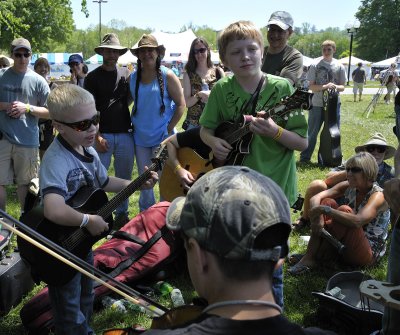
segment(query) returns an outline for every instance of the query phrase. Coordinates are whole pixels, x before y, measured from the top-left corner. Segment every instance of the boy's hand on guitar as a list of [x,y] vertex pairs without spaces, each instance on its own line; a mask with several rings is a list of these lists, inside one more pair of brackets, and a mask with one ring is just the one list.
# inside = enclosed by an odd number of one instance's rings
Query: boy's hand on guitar
[[[149,178],[144,183],[140,188],[142,190],[146,189],[150,189],[154,187],[158,180],[158,176],[157,172],[153,171],[151,171],[150,174],[151,174]],[[145,170],[148,170],[148,168],[149,167],[145,166]]]
[[219,160],[225,160],[230,152],[233,148],[232,147],[228,142],[223,139],[217,137],[213,137],[212,142],[210,146],[212,150],[215,157]]
[[279,127],[278,126],[272,119],[273,118],[265,118],[266,112],[262,111],[261,112],[257,112],[257,117],[253,117],[250,126],[250,130],[254,133],[265,137],[269,137],[273,138],[277,133]]
[[108,223],[100,216],[96,215],[89,215],[89,221],[87,225],[86,224],[86,228],[92,236],[96,236],[101,234],[105,232],[109,229]]
[[191,173],[187,170],[183,168],[181,168],[176,172],[180,180],[180,184],[181,184],[184,191],[188,191],[193,183],[195,182],[195,179]]

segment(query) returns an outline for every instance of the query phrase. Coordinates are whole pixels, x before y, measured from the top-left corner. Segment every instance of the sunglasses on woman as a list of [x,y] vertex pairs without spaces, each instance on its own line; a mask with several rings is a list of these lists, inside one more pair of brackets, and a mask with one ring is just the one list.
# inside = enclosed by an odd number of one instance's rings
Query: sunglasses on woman
[[370,153],[374,152],[375,150],[379,153],[384,153],[386,149],[386,148],[387,147],[383,146],[369,145],[371,146],[366,146],[366,151]]
[[347,173],[352,172],[353,174],[362,172],[363,170],[362,168],[358,167],[347,167],[346,170]]
[[198,54],[200,53],[202,54],[206,52],[207,50],[207,48],[206,48],[202,47],[204,48],[194,49],[194,54]]
[[13,53],[16,58],[20,58],[24,57],[25,58],[29,58],[31,54],[29,53]]
[[88,130],[91,126],[93,124],[95,126],[99,124],[100,118],[100,113],[98,113],[90,119],[88,119],[76,122],[69,123],[55,120],[55,121],[59,123],[67,126],[79,132],[82,132]]

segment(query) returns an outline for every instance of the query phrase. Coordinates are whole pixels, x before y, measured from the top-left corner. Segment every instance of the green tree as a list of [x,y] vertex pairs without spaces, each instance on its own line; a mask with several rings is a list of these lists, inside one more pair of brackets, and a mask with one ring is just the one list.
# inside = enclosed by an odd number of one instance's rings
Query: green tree
[[356,14],[357,19],[360,21],[360,27],[358,31],[354,36],[355,41],[357,41],[357,45],[355,49],[360,58],[367,59],[371,61],[378,61],[399,54],[400,38],[400,0],[363,0]]

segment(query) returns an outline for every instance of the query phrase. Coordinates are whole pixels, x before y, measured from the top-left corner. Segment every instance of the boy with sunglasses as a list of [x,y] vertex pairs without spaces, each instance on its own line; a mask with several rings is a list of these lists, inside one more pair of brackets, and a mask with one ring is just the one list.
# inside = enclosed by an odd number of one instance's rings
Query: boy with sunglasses
[[[107,192],[117,192],[129,185],[130,181],[107,175],[107,171],[100,161],[98,155],[93,146],[98,129],[99,117],[92,94],[77,85],[65,84],[53,89],[48,100],[50,115],[54,125],[59,134],[45,153],[40,169],[40,190],[46,218],[58,225],[69,226],[84,228],[93,236],[101,234],[109,229],[108,224],[101,216],[84,214],[74,209],[67,204],[68,200],[76,194],[81,187],[101,188]],[[56,334],[61,335],[85,335],[94,333],[88,323],[92,313],[93,299],[94,298],[92,280],[78,273],[68,283],[60,286],[48,285],[55,324]],[[146,188],[153,187],[157,177],[156,173],[152,171],[151,178],[142,186]],[[91,251],[84,260],[93,264],[93,256]]]
[[39,118],[48,119],[48,111],[46,107],[46,101],[50,90],[46,80],[28,67],[31,57],[31,46],[29,41],[23,38],[17,38],[11,42],[11,56],[14,61],[13,66],[0,73],[0,209],[6,210],[6,185],[17,184],[17,194],[21,207],[22,214],[28,189],[28,185],[33,178],[37,178],[39,163],[39,131],[38,122]]

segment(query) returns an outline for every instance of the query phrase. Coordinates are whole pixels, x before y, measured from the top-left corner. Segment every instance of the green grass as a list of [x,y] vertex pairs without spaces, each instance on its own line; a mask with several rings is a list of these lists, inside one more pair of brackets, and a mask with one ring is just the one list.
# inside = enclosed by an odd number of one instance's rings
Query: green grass
[[[393,105],[384,105],[381,99],[375,110],[367,119],[362,115],[371,100],[372,96],[365,95],[362,102],[353,103],[351,95],[343,95],[342,100],[341,125],[341,138],[343,157],[347,160],[354,152],[354,147],[363,143],[375,132],[381,132],[393,146],[397,146],[397,140],[392,132],[392,128],[395,122],[393,109]],[[292,277],[287,274],[287,265],[284,266],[285,315],[291,320],[306,326],[314,325],[318,323],[315,317],[317,302],[311,295],[311,291],[323,291],[327,281],[333,274],[341,269],[336,267],[332,269],[324,269],[320,271],[315,271],[300,277]],[[138,323],[150,327],[150,320],[143,315],[131,314],[125,314],[108,310],[96,312],[92,323],[96,332],[100,335],[102,330],[113,327],[128,326]],[[23,304],[40,288],[36,287],[23,301],[0,320],[0,334],[26,334],[19,318],[19,312]],[[304,195],[307,185],[316,178],[323,178],[329,169],[320,167],[315,164],[310,164],[305,166],[298,166],[298,182],[299,192]],[[182,290],[185,299],[188,303],[195,294],[187,274],[183,273],[167,280],[171,283]],[[387,259],[386,255],[378,265],[372,268],[363,270],[377,280],[384,280],[386,273]],[[300,240],[300,234],[295,233],[290,237],[291,252],[304,252],[306,247]],[[138,212],[138,192],[130,197],[130,213],[132,217]],[[8,204],[8,212],[15,217],[19,217],[19,209],[15,200],[11,200]],[[15,188],[8,188],[9,199],[16,199]],[[170,299],[163,299],[162,303],[170,308]],[[312,158],[312,163],[317,161],[317,148]],[[298,213],[292,215],[293,220],[298,217]],[[393,165],[393,161],[389,159],[388,164]],[[155,192],[158,196],[158,187]],[[297,159],[300,153],[296,153]],[[134,178],[138,175],[135,173]]]

